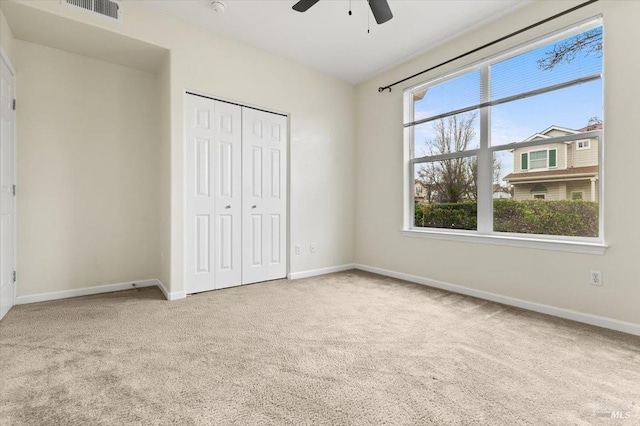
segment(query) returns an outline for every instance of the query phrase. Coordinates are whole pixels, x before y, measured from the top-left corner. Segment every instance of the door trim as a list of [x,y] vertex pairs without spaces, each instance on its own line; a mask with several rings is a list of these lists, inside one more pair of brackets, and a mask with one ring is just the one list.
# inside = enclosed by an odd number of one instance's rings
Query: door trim
[[187,182],[188,176],[186,151],[187,149],[187,118],[186,114],[187,106],[187,96],[191,95],[231,104],[281,116],[286,117],[287,138],[286,139],[287,159],[286,163],[287,177],[286,187],[287,193],[285,210],[287,214],[286,223],[286,272],[286,278],[288,279],[291,269],[291,254],[290,250],[291,244],[291,136],[291,114],[286,112],[245,103],[214,95],[194,89],[185,88],[183,93],[182,120],[183,130],[182,134],[183,166],[183,171],[182,175],[183,179],[182,212],[183,219],[182,230],[184,236],[183,240],[182,257],[184,266],[182,272],[184,293],[188,294],[187,289],[187,212]]
[[[17,148],[18,142],[17,133],[17,108],[14,113],[13,132],[13,175],[14,184],[18,189],[14,197],[13,210],[14,219],[13,228],[14,242],[13,271],[17,271],[17,261],[18,257],[17,246],[18,235],[17,228],[17,214],[18,196],[17,192],[19,192],[17,176]],[[13,98],[17,100],[17,73],[8,55],[2,46],[0,46],[0,61],[5,62],[13,77]],[[13,284],[14,286],[12,307],[16,305],[18,290],[18,277],[17,275],[16,280]]]

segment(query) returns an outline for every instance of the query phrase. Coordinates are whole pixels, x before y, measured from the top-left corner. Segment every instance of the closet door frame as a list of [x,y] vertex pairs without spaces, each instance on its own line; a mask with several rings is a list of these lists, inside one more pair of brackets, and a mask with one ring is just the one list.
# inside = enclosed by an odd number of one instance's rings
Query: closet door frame
[[286,156],[286,182],[283,183],[286,190],[285,205],[286,218],[285,247],[286,278],[290,276],[291,258],[291,197],[291,154],[291,133],[290,114],[285,112],[259,106],[243,103],[197,90],[187,88],[183,95],[183,149],[184,158],[183,163],[184,168],[183,175],[183,183],[182,187],[184,192],[182,207],[184,220],[182,225],[183,239],[183,264],[184,262],[183,275],[184,286],[186,294],[192,294],[189,290],[187,269],[189,266],[187,263],[187,225],[186,221],[187,215],[187,203],[186,199],[187,189],[187,181],[189,170],[187,166],[186,156],[187,150],[187,122],[186,124],[187,98],[190,96],[197,96],[211,100],[239,106],[239,107],[252,109],[285,117],[286,119],[286,138],[285,142]]

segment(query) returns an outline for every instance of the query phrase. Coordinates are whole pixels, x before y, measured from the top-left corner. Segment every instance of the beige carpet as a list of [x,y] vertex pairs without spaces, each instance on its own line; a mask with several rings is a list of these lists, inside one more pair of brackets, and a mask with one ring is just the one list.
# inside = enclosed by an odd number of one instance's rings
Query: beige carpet
[[352,271],[296,281],[277,281],[196,295],[179,302],[167,302],[156,288],[14,307],[0,325],[0,424],[7,425],[223,425],[386,424],[447,425],[640,424],[640,338],[571,322],[362,272]]

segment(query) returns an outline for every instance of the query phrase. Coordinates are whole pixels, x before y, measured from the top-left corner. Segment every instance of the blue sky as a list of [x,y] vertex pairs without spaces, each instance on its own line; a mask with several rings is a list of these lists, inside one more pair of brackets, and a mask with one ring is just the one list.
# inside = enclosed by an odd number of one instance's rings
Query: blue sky
[[[596,116],[602,118],[602,80],[596,80],[591,82],[496,106],[491,109],[491,142],[493,146],[507,144],[522,140],[553,125],[577,129],[586,126],[589,118]],[[551,70],[541,70],[536,61],[553,48],[554,44],[550,44],[491,65],[491,99],[498,99],[568,81],[580,77],[602,72],[602,58],[597,54],[584,51],[578,53],[572,62],[559,64]],[[415,118],[419,119],[479,103],[480,97],[480,71],[474,71],[443,82],[429,88],[423,100],[415,102]],[[433,138],[433,123],[425,123],[415,128],[415,140],[416,156],[429,155],[425,141]],[[511,171],[512,165],[510,160],[507,164],[503,164],[503,175]],[[470,148],[478,148],[479,142],[477,130],[476,139]],[[507,159],[509,155],[501,155],[501,159]]]

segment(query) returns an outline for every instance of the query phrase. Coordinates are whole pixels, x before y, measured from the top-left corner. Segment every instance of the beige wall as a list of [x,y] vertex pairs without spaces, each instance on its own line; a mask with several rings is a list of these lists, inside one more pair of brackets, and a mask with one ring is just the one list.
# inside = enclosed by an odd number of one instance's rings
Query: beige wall
[[35,294],[157,277],[160,263],[158,213],[160,165],[159,140],[158,82],[155,75],[34,44],[15,40],[15,65],[18,75],[19,111],[17,115],[18,141],[18,271],[19,275],[18,296]]
[[[351,263],[354,257],[355,126],[355,88],[351,85],[326,76],[275,56],[223,38],[175,19],[151,11],[136,2],[123,2],[124,19],[122,23],[115,23],[60,4],[55,1],[29,1],[16,2],[27,8],[32,8],[72,19],[163,47],[171,49],[170,65],[159,74],[161,80],[170,82],[170,92],[159,94],[162,99],[171,99],[170,110],[161,111],[163,118],[170,117],[170,123],[163,122],[163,131],[170,130],[170,140],[162,138],[160,179],[165,183],[159,196],[160,226],[170,222],[171,235],[160,235],[161,255],[170,266],[156,272],[171,292],[184,292],[184,190],[184,131],[183,114],[185,89],[199,91],[215,96],[290,114],[290,208],[290,231],[291,249],[296,243],[303,246],[303,254],[297,255],[290,251],[290,270],[296,272]],[[316,244],[317,253],[309,254],[310,243]],[[170,203],[170,214],[166,210],[166,203]]]
[[[628,47],[640,44],[640,2],[601,1],[571,15],[396,87],[389,93],[378,94],[378,87],[400,79],[580,3],[575,1],[542,2],[531,4],[509,16],[448,43],[403,65],[394,68],[358,86],[357,91],[357,208],[356,259],[358,263],[557,307],[640,324],[640,265],[637,260],[640,235],[637,213],[640,209],[640,196],[629,197],[629,158],[640,157],[636,122],[640,112],[640,50]],[[590,255],[406,237],[401,234],[403,223],[403,88],[438,76],[525,41],[600,13],[604,15],[606,46],[604,55],[605,77],[606,164],[604,169],[605,201],[605,238],[610,247],[604,256]],[[589,286],[589,270],[602,270],[604,287]]]
[[10,28],[8,24],[2,11],[0,9],[0,45],[6,53],[11,61],[13,61],[13,47],[14,39]]

